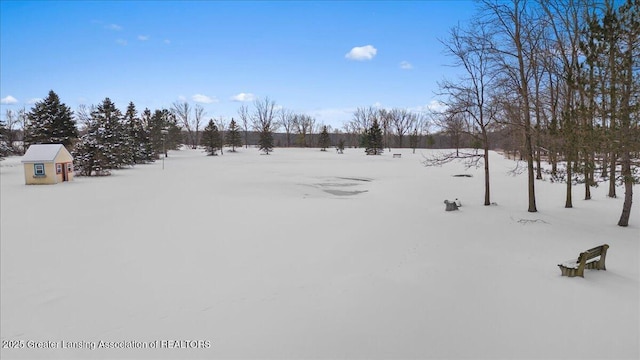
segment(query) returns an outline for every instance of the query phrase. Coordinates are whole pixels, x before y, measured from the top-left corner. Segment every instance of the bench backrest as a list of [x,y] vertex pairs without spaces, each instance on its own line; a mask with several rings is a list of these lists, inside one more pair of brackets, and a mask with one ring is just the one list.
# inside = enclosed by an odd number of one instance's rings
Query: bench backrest
[[585,251],[581,253],[580,254],[577,261],[579,263],[584,259],[584,261],[587,261],[596,257],[601,256],[603,252],[606,252],[606,250],[609,246],[605,244]]

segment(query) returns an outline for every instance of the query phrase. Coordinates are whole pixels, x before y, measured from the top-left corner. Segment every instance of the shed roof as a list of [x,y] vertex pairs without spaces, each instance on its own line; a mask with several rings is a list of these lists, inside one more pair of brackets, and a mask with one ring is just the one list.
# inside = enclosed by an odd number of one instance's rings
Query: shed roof
[[23,163],[38,162],[47,162],[54,161],[58,154],[62,151],[67,151],[62,144],[34,144],[29,147],[23,157],[22,161]]

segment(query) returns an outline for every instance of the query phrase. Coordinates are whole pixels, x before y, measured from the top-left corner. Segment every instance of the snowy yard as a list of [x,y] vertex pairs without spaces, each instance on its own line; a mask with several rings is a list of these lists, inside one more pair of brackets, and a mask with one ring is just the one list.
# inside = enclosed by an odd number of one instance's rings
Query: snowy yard
[[[161,162],[118,171],[105,178],[76,177],[73,182],[49,186],[25,186],[19,157],[1,161],[1,315],[2,358],[505,358],[639,358],[639,287],[640,202],[636,200],[628,229],[616,226],[622,206],[622,187],[618,199],[606,198],[606,185],[593,189],[593,200],[582,201],[582,186],[574,189],[574,209],[564,209],[564,185],[541,181],[536,182],[538,213],[527,213],[526,175],[508,175],[515,163],[492,152],[492,201],[498,205],[483,207],[483,169],[465,169],[460,162],[430,169],[421,165],[421,151],[392,150],[403,157],[365,156],[362,149],[347,149],[343,155],[311,149],[278,149],[270,156],[260,156],[255,148],[208,158],[199,149],[171,152],[163,171]],[[586,270],[584,278],[561,277],[557,264],[577,257],[579,252],[604,243],[610,244],[605,271]],[[86,344],[99,341],[148,346],[144,348],[89,349]],[[444,199],[461,199],[461,211],[445,212]],[[175,340],[187,341],[187,348],[166,348]],[[26,345],[21,349],[4,349],[7,343]],[[68,342],[82,342],[74,350]]]

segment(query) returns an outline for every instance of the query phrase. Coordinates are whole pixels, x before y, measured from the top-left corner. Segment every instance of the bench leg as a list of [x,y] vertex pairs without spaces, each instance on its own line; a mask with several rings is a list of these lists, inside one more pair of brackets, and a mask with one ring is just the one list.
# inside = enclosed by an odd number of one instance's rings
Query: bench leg
[[581,254],[580,258],[581,258],[580,264],[579,265],[576,271],[576,275],[584,278],[584,272],[586,260],[585,258],[586,257]]
[[606,270],[606,266],[605,263],[607,251],[609,246],[605,244],[603,247],[602,252],[600,258],[598,262],[598,270]]

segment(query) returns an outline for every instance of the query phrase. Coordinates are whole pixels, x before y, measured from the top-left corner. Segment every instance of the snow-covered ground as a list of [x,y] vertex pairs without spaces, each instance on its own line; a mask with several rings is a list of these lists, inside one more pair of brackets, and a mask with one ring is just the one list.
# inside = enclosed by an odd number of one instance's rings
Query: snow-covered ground
[[[606,198],[606,184],[593,189],[593,200],[581,201],[582,187],[575,187],[573,209],[564,209],[564,185],[541,181],[536,182],[538,213],[527,213],[526,175],[510,176],[515,163],[491,153],[492,199],[498,205],[483,207],[483,169],[467,169],[460,163],[428,168],[421,165],[423,151],[392,150],[403,157],[364,155],[362,149],[347,149],[343,155],[311,149],[278,149],[269,156],[260,156],[255,148],[208,158],[199,149],[171,152],[163,171],[161,162],[118,171],[106,178],[76,178],[73,182],[50,186],[25,186],[19,157],[1,161],[1,358],[584,358],[639,358],[640,290],[639,282],[640,205],[634,204],[630,228],[616,227],[622,204],[623,188],[618,199]],[[611,245],[606,259],[607,271],[586,270],[584,278],[561,277],[557,264],[576,257],[580,251],[605,243]],[[462,201],[461,211],[445,212],[444,199]],[[89,349],[101,341],[113,349]],[[118,348],[135,345],[148,349]]]

